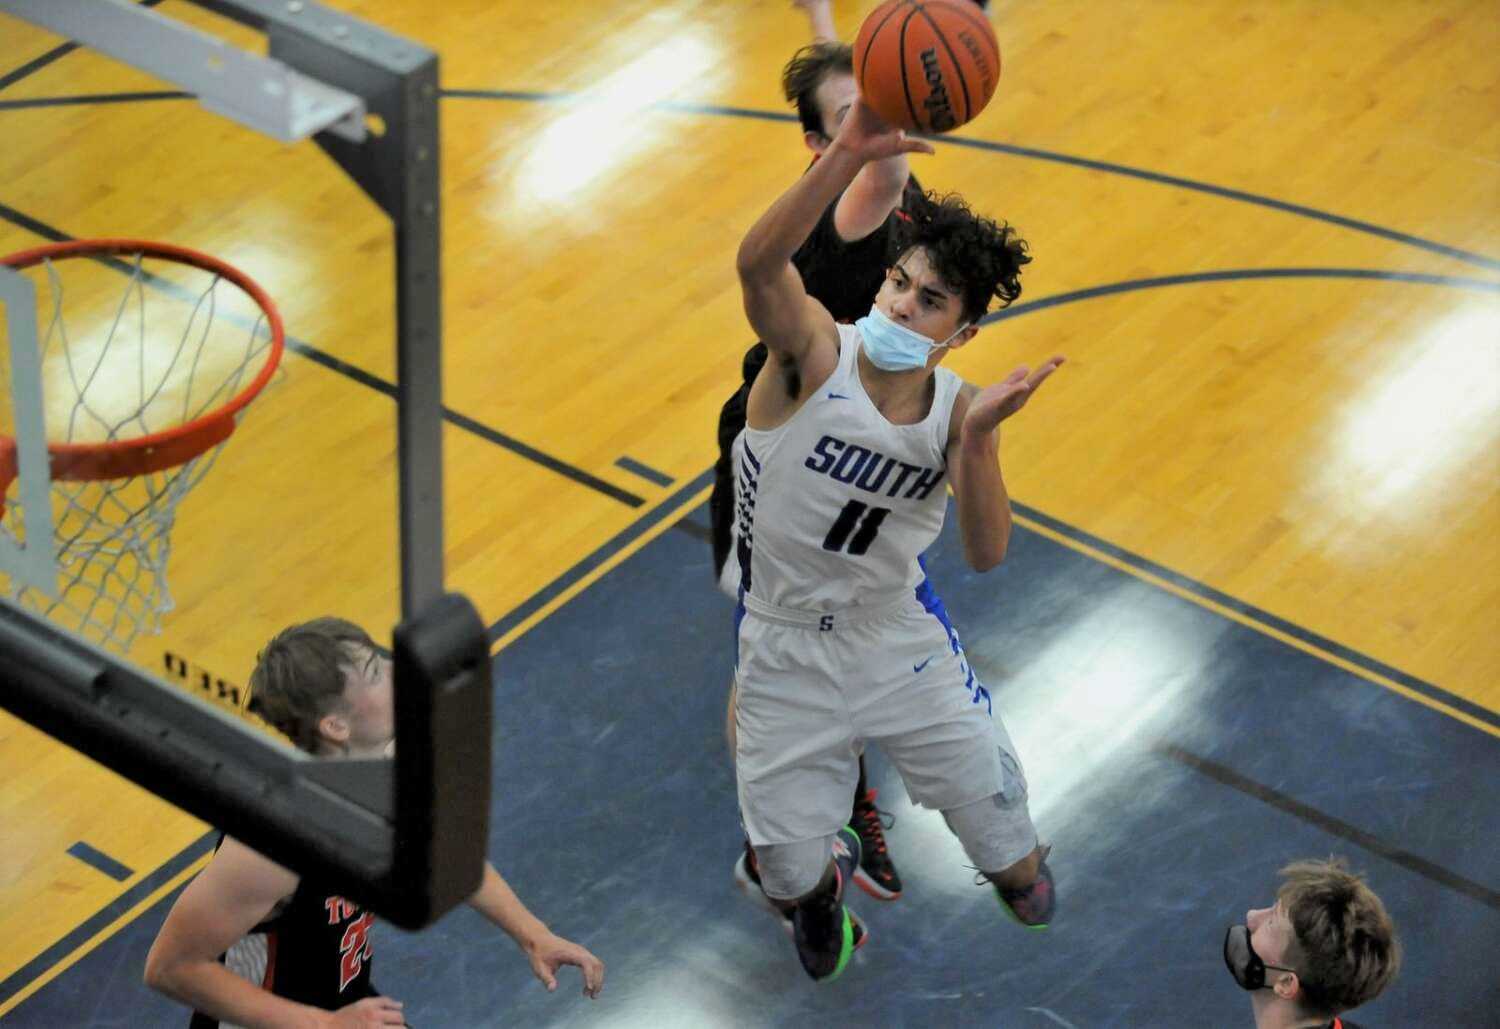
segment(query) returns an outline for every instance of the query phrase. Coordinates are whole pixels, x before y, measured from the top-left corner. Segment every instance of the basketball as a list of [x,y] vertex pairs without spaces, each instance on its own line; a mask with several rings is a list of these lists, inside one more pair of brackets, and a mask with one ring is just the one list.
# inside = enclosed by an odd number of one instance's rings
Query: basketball
[[886,0],[865,19],[854,44],[855,79],[867,105],[890,124],[911,131],[942,133],[963,125],[980,113],[994,94],[1002,65],[996,36],[985,14],[968,0]]

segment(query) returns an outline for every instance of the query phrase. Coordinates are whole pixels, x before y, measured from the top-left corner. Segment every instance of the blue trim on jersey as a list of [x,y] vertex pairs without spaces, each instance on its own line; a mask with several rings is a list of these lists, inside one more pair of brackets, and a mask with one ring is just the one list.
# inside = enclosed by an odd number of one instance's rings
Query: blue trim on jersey
[[964,653],[961,642],[941,599],[936,593],[929,579],[925,577],[925,559],[919,555],[919,564],[924,572],[924,579],[915,589],[915,595],[926,611],[938,620],[947,634],[953,653],[958,656],[966,678],[965,685],[970,694],[972,704],[984,703],[989,714],[993,715],[992,703],[989,691],[978,680]]

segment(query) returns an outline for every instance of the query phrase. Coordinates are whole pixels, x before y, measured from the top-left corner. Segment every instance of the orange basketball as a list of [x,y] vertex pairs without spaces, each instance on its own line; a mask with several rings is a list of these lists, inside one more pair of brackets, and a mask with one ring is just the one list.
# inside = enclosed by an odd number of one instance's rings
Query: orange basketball
[[996,36],[984,12],[969,0],[887,0],[866,18],[854,43],[854,69],[859,89],[868,106],[888,122],[905,130],[941,133],[965,124],[982,111],[995,92],[1002,65]]

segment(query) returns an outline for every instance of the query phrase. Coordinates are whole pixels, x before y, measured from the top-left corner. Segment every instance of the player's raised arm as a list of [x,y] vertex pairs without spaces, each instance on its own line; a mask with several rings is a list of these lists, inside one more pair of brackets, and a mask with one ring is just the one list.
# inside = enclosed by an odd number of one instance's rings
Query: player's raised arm
[[824,307],[808,296],[790,259],[816,225],[823,211],[848,188],[865,163],[911,152],[932,153],[932,147],[888,126],[857,100],[838,133],[819,161],[772,205],[752,227],[739,248],[737,263],[747,316],[760,339],[783,361],[800,362],[817,340],[836,341],[836,327]]

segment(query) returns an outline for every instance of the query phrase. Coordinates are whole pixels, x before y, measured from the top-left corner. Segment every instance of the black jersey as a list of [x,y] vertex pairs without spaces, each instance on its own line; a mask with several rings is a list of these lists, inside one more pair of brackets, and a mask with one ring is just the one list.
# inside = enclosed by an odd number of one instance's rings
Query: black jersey
[[[344,899],[302,881],[284,907],[230,947],[220,960],[232,972],[283,998],[322,1009],[335,1010],[377,994],[371,981],[373,915]],[[231,1024],[194,1011],[189,1029],[232,1029]]]
[[900,202],[883,224],[870,234],[858,240],[846,241],[839,236],[835,223],[836,201],[827,207],[809,236],[793,255],[792,262],[800,274],[807,293],[826,307],[837,322],[852,322],[867,314],[895,253],[897,227],[925,198],[915,177],[909,176]]
[[[896,250],[898,227],[926,198],[914,176],[909,176],[899,205],[876,231],[856,241],[841,239],[835,225],[836,200],[826,208],[812,232],[795,253],[791,261],[801,275],[806,292],[825,306],[837,322],[852,322],[867,314]],[[715,468],[715,483],[710,498],[711,538],[716,578],[722,570],[729,553],[733,516],[733,476],[729,450],[746,421],[745,407],[749,389],[767,358],[767,347],[758,341],[746,352],[742,365],[742,384],[722,405],[718,427],[719,458]]]

